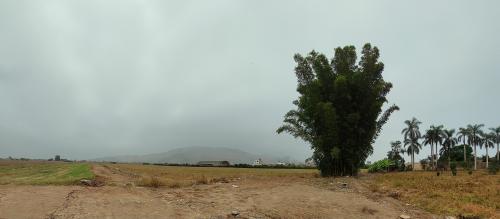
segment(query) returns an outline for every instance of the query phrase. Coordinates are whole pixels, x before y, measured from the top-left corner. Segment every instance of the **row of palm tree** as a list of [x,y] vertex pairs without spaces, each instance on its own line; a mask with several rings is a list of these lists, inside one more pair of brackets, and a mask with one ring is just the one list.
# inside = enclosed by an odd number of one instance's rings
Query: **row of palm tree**
[[[431,168],[437,168],[437,161],[439,157],[438,147],[441,146],[441,152],[447,152],[448,156],[448,166],[450,163],[449,151],[461,141],[462,141],[464,149],[464,162],[467,162],[466,145],[470,145],[473,147],[474,159],[474,170],[477,170],[477,153],[476,148],[477,146],[486,148],[486,168],[489,164],[489,159],[488,148],[494,148],[496,143],[497,152],[496,157],[497,162],[500,161],[500,154],[499,150],[500,138],[500,126],[495,128],[491,128],[489,133],[484,132],[482,129],[485,125],[481,124],[467,125],[467,127],[458,129],[458,132],[455,133],[455,129],[445,129],[443,125],[436,126],[432,124],[429,129],[425,131],[424,135],[421,135],[419,128],[420,122],[417,118],[412,118],[412,120],[406,120],[405,123],[406,127],[402,131],[404,138],[404,144],[407,148],[406,151],[411,157],[412,167],[414,170],[414,153],[418,154],[423,144],[431,147]],[[423,138],[422,144],[418,141]]]

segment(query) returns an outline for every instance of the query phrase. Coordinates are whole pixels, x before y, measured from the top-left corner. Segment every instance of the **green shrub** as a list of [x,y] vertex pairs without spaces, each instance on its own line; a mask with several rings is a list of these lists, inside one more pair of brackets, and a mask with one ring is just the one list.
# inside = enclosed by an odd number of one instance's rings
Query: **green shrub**
[[377,172],[384,172],[388,171],[388,169],[395,165],[394,161],[392,161],[386,158],[387,159],[380,160],[375,162],[368,167],[368,172],[372,173]]
[[450,168],[452,172],[452,175],[455,176],[457,175],[457,164],[455,162],[451,162],[453,163],[450,163]]
[[491,162],[488,167],[488,170],[489,174],[495,175],[497,174],[499,170],[499,166],[498,162]]
[[468,165],[465,169],[469,175],[472,175],[473,170],[472,170]]
[[413,166],[411,165],[409,165],[405,167],[405,171],[413,171]]

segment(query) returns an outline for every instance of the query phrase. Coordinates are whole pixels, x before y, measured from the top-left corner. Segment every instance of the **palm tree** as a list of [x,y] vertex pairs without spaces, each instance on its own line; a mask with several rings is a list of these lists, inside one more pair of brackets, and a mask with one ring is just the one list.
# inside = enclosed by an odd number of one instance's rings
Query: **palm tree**
[[494,142],[495,142],[497,146],[497,151],[496,156],[497,164],[500,160],[500,153],[499,149],[500,139],[500,126],[499,126],[495,128],[490,128],[491,132],[492,130],[492,134],[494,137]]
[[464,163],[467,164],[466,155],[466,137],[469,136],[469,129],[465,128],[459,128],[459,131],[457,133],[458,141],[462,140],[463,142],[464,159]]
[[[442,144],[442,137],[443,127],[442,125],[436,126],[432,125],[426,132],[426,133],[423,137],[424,139],[423,144],[426,145],[430,145],[431,147],[431,158],[432,166],[434,167],[435,162],[434,161],[435,156],[434,155],[434,145],[436,145],[436,149],[438,144]],[[436,153],[437,155],[437,150]]]
[[486,168],[490,167],[489,166],[489,159],[488,148],[494,148],[495,142],[495,133],[491,133],[487,134],[485,133],[481,133],[481,142],[480,146],[482,146],[484,145],[486,149]]
[[418,154],[421,147],[421,144],[417,141],[421,138],[421,134],[419,130],[419,125],[422,123],[415,118],[412,118],[412,120],[406,120],[405,123],[408,126],[402,130],[402,134],[404,135],[404,145],[408,147],[406,150],[409,156],[411,152],[412,170],[414,170],[414,154],[416,153]]
[[451,164],[450,158],[451,148],[455,146],[457,143],[458,142],[454,135],[455,130],[453,129],[449,129],[451,130],[444,130],[443,133],[443,146],[442,151],[444,155],[445,152],[448,156],[448,165],[450,168],[450,162]]
[[476,146],[480,144],[481,142],[481,137],[480,135],[482,132],[481,128],[485,125],[482,124],[477,124],[473,125],[468,125],[467,128],[469,131],[468,140],[471,145],[473,145],[474,153],[474,170],[477,170],[477,157]]
[[432,138],[433,134],[433,130],[432,129],[428,129],[423,136],[422,135],[423,140],[422,144],[425,145],[430,145],[431,151],[430,161],[431,163],[431,168],[433,168],[434,160],[434,139]]

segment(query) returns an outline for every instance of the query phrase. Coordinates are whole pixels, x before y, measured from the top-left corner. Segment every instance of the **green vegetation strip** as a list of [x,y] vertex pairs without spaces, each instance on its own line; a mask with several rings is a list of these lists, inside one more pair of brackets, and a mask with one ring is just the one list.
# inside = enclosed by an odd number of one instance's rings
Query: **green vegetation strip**
[[30,185],[67,185],[76,184],[81,179],[90,179],[94,178],[94,174],[91,171],[90,164],[80,163],[10,163],[8,164],[0,164],[0,184]]

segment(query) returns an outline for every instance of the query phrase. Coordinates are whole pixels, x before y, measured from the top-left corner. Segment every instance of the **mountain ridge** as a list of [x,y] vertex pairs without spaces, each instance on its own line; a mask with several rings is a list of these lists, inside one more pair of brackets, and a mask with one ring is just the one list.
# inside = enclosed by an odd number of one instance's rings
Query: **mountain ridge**
[[206,161],[223,160],[228,161],[232,164],[242,163],[243,164],[251,164],[255,160],[260,158],[266,163],[287,162],[295,162],[289,157],[278,157],[266,155],[259,155],[250,153],[239,149],[223,147],[184,147],[172,149],[166,152],[156,153],[141,155],[132,155],[110,156],[92,159],[92,161],[123,162],[138,163],[142,162],[157,163],[175,163],[182,164],[186,163],[191,164],[195,164],[200,161]]

